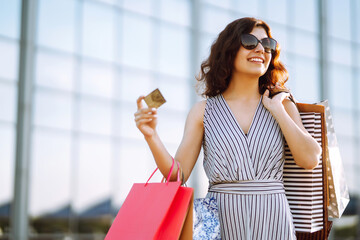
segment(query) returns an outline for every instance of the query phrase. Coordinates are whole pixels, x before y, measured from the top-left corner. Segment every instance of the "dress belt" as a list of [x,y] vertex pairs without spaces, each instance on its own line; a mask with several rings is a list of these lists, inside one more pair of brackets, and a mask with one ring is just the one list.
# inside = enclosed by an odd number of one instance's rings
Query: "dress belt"
[[211,183],[209,187],[209,192],[223,193],[236,194],[248,194],[246,195],[253,194],[257,195],[260,194],[272,194],[285,193],[283,182],[279,180],[270,179],[268,180],[250,180],[234,182],[220,183]]

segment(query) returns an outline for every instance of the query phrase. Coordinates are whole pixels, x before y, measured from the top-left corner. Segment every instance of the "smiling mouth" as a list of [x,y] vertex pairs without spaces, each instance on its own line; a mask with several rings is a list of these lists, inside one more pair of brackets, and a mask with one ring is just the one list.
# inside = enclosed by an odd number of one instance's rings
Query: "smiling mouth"
[[254,57],[256,58],[249,58],[248,61],[258,63],[264,63],[264,60],[260,58]]

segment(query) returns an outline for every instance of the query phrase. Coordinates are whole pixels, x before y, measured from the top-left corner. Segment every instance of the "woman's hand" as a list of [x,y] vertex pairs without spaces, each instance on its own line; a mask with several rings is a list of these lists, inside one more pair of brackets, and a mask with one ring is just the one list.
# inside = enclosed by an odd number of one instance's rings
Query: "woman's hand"
[[284,99],[291,94],[284,92],[282,92],[272,97],[274,98],[269,98],[269,90],[266,90],[263,96],[263,105],[268,109],[275,119],[279,125],[296,163],[299,166],[305,169],[313,169],[318,165],[322,150],[320,145],[317,142],[307,131],[304,127],[301,118],[300,114],[295,104],[289,100]]
[[137,113],[136,111],[134,115],[135,117],[135,122],[137,127],[144,136],[145,137],[152,137],[155,133],[155,131],[157,123],[157,109],[155,108],[144,108],[142,102],[144,98],[144,96],[140,96],[137,100]]
[[284,109],[284,107],[283,103],[284,99],[290,96],[290,94],[285,92],[280,92],[282,93],[277,94],[271,98],[269,96],[269,91],[268,89],[264,92],[262,102],[266,109],[268,109],[274,116],[276,113],[276,112],[282,109]]

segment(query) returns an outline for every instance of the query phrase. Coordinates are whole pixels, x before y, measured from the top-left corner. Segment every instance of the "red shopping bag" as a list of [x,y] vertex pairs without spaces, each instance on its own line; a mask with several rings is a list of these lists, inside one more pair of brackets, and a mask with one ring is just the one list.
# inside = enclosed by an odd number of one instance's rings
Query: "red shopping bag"
[[182,187],[179,178],[179,171],[177,182],[168,182],[173,169],[174,161],[166,182],[162,183],[147,183],[157,170],[157,168],[146,183],[135,183],[131,189],[108,232],[104,240],[114,240],[120,239],[125,240],[129,239],[134,240],[162,239],[166,240],[179,239],[192,239],[193,219],[193,189],[188,187]]

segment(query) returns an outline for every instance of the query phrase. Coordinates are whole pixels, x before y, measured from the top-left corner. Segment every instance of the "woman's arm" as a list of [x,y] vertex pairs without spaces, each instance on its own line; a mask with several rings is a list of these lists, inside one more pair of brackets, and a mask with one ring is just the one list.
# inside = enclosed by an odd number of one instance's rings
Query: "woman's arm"
[[292,154],[297,165],[306,169],[313,169],[318,165],[320,157],[322,150],[320,146],[316,140],[307,132],[303,125],[301,120],[300,115],[294,103],[287,99],[288,93],[282,93],[275,96],[272,99],[268,98],[268,91],[266,91],[264,95],[263,100],[265,106],[272,114],[277,121],[283,133]]
[[206,100],[199,102],[193,106],[188,115],[185,126],[183,138],[180,144],[175,156],[175,160],[179,161],[181,165],[182,170],[184,174],[184,182],[186,182],[190,175],[199,155],[201,148],[204,134],[204,130],[203,119],[205,110]]
[[[202,101],[194,105],[187,116],[183,138],[175,156],[175,160],[180,162],[181,167],[184,174],[184,182],[187,180],[196,162],[201,148],[204,130],[203,123],[203,119],[206,101]],[[135,114],[135,121],[137,126],[142,133],[154,157],[156,163],[163,176],[167,177],[172,163],[172,158],[165,147],[157,133],[156,128],[157,121],[156,110],[149,109],[143,107],[141,102],[144,97],[142,96],[137,99],[138,110]],[[173,173],[171,177],[172,181],[176,179],[177,166],[175,164]]]

